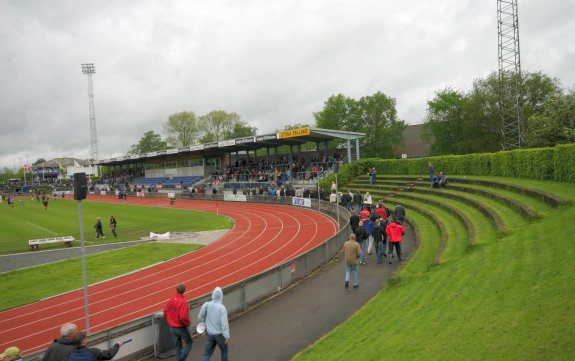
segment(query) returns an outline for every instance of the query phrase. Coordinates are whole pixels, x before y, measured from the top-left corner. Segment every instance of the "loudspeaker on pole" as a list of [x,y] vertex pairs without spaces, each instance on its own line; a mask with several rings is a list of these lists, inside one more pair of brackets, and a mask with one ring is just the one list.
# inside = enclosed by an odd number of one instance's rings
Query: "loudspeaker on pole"
[[74,199],[77,200],[81,200],[86,199],[87,195],[87,181],[86,174],[84,173],[75,173],[73,176],[74,195]]

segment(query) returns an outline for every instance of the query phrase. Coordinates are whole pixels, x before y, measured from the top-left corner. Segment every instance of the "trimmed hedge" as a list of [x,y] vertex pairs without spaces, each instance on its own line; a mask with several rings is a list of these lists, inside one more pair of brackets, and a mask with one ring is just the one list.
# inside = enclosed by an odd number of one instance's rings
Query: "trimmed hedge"
[[[454,155],[408,159],[380,159],[376,158],[364,159],[340,167],[338,181],[340,185],[344,185],[354,178],[358,176],[367,174],[369,168],[375,167],[379,175],[383,174],[404,175],[418,175],[427,178],[428,172],[428,162],[432,162],[436,173],[442,171],[448,175],[468,175],[512,177],[575,183],[575,144],[568,144],[547,148],[525,149],[492,153],[484,153],[461,155]],[[332,182],[336,176],[332,174],[320,182],[320,186],[328,193]]]

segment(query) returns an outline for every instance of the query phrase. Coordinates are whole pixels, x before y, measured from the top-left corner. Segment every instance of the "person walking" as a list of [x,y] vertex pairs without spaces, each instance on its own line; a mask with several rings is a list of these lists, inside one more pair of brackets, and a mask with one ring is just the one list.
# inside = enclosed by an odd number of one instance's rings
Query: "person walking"
[[388,225],[386,229],[386,233],[388,236],[389,250],[388,248],[389,264],[392,264],[393,250],[395,248],[399,261],[403,260],[401,253],[401,244],[402,238],[405,233],[405,230],[403,226],[397,222],[396,218],[392,218],[392,222]]
[[360,213],[362,208],[362,201],[363,199],[359,191],[356,191],[356,192],[353,197],[353,203],[357,213]]
[[368,237],[367,231],[364,225],[363,221],[360,221],[358,226],[355,231],[356,240],[359,244],[361,248],[361,253],[360,257],[359,264],[363,265],[365,264],[366,242],[366,241]]
[[223,303],[223,292],[220,287],[216,287],[212,293],[212,301],[204,303],[201,308],[198,315],[198,321],[206,323],[206,339],[204,345],[204,350],[201,361],[208,361],[215,350],[216,345],[218,346],[221,352],[221,361],[228,361],[228,347],[230,340],[230,335],[227,310]]
[[96,235],[96,239],[97,239],[101,236],[104,240],[105,239],[105,235],[104,237],[102,226],[101,219],[100,217],[97,217],[97,221],[93,228],[95,228],[97,233]]
[[350,276],[353,283],[353,288],[356,289],[359,287],[358,270],[358,262],[362,252],[359,244],[356,240],[356,235],[352,233],[349,239],[344,243],[343,247],[343,251],[345,259],[346,264],[345,283],[345,289],[349,289]]
[[117,238],[117,234],[116,230],[117,226],[117,222],[114,216],[112,215],[110,215],[110,228],[115,238]]
[[360,218],[356,211],[354,210],[352,210],[349,222],[352,232],[355,232],[356,228],[359,226]]
[[403,223],[405,219],[406,212],[404,207],[400,204],[399,204],[395,207],[394,214],[396,222],[403,224]]
[[379,219],[376,219],[372,234],[375,246],[376,254],[376,259],[378,264],[382,263],[383,258],[386,257],[385,250],[387,238],[385,227],[386,222]]
[[[188,328],[191,324],[191,321],[189,317],[189,309],[188,302],[185,300],[184,295],[186,287],[183,283],[176,286],[177,294],[169,299],[163,310],[163,316],[166,322],[169,327],[175,349],[175,361],[185,361],[192,348],[193,343],[190,332]],[[184,342],[186,348],[182,348]]]

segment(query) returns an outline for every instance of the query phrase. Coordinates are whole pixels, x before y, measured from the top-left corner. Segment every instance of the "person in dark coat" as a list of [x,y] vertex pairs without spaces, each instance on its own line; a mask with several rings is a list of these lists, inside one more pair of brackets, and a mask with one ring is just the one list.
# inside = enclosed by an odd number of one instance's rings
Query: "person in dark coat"
[[402,225],[405,219],[406,212],[404,208],[401,204],[398,204],[395,208],[394,212],[395,220]]
[[386,256],[385,250],[387,243],[387,236],[385,226],[386,222],[379,219],[376,219],[374,227],[372,231],[372,235],[374,240],[377,262],[379,265]]
[[350,217],[350,225],[353,233],[355,233],[356,228],[359,226],[360,218],[356,211],[354,209]]
[[96,239],[97,239],[101,236],[104,240],[105,238],[105,237],[103,233],[102,225],[100,217],[97,217],[97,221],[93,228],[95,228],[97,233],[96,235]]
[[358,226],[354,232],[356,236],[356,241],[360,244],[361,248],[360,264],[363,265],[365,264],[366,245],[368,237],[368,233],[362,221],[360,221]]

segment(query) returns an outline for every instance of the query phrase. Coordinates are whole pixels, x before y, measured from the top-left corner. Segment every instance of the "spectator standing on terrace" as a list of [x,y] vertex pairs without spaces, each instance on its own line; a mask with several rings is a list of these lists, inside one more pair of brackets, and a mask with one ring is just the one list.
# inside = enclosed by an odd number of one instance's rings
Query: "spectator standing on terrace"
[[395,208],[394,213],[395,219],[398,223],[402,224],[404,222],[405,218],[406,212],[404,208],[401,204],[398,204]]
[[434,167],[432,163],[430,162],[428,162],[428,170],[429,180],[432,187],[433,187],[434,179]]
[[[186,286],[183,284],[178,284],[176,288],[177,294],[170,299],[163,309],[163,315],[166,322],[170,329],[170,331],[175,348],[176,361],[185,361],[192,348],[193,343],[190,332],[188,328],[191,324],[191,321],[189,317],[189,307],[187,302],[184,297]],[[185,344],[185,348],[181,349],[184,342]]]
[[396,221],[398,220],[392,217],[392,221],[386,228],[386,234],[388,235],[389,249],[388,248],[389,264],[392,264],[393,251],[395,247],[399,261],[404,260],[401,256],[401,244],[402,238],[405,233],[405,230],[403,226]]
[[330,195],[329,202],[332,203],[337,203],[337,195],[335,190],[332,190]]
[[114,216],[112,215],[111,214],[109,224],[110,222],[110,228],[115,238],[117,238],[117,234],[116,230],[117,226],[117,222]]
[[101,221],[100,217],[97,217],[97,221],[93,228],[95,228],[97,233],[96,235],[96,239],[97,239],[101,236],[104,240],[105,238],[105,237],[103,233],[103,230]]
[[356,240],[359,244],[361,248],[361,254],[359,263],[362,265],[365,264],[366,242],[365,242],[368,238],[367,230],[364,226],[364,225],[363,221],[360,221],[358,226],[355,231]]
[[334,180],[333,182],[332,180],[331,189],[330,188],[331,192],[336,192],[337,190],[337,186]]
[[230,335],[227,310],[223,303],[223,292],[220,287],[216,287],[212,293],[212,301],[204,303],[201,308],[198,315],[198,321],[206,323],[206,339],[204,345],[204,351],[202,357],[202,361],[209,361],[209,360],[215,349],[216,345],[218,346],[221,352],[221,361],[228,361],[228,347],[230,340]]
[[346,263],[345,284],[345,288],[348,289],[349,287],[350,275],[353,283],[353,288],[356,289],[359,287],[358,272],[358,260],[361,255],[361,249],[359,244],[356,240],[356,235],[352,233],[350,236],[349,240],[344,243],[343,247],[343,251],[345,258]]

